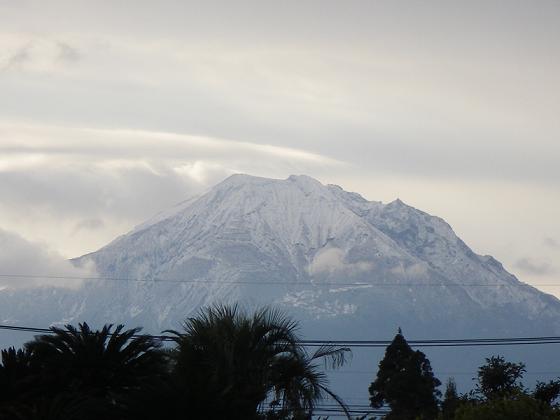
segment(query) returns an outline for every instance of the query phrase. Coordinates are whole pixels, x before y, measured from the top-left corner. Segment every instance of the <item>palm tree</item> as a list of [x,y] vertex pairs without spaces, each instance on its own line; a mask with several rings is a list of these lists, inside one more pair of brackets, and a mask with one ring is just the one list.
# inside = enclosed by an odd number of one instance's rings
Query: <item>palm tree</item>
[[36,396],[32,399],[25,401],[15,403],[0,411],[0,420],[14,420],[96,420],[101,418],[105,419],[116,420],[107,410],[106,406],[98,401],[84,396],[74,395],[67,393],[63,393],[50,397],[42,396]]
[[[26,343],[25,350],[30,354],[31,364],[35,373],[35,386],[36,394],[45,397],[71,401],[73,406],[80,407],[85,406],[83,402],[75,403],[85,397],[90,401],[97,401],[99,405],[105,404],[108,410],[124,409],[125,400],[132,394],[141,390],[143,386],[166,371],[166,360],[163,352],[159,350],[160,344],[150,337],[138,335],[139,329],[123,330],[124,325],[119,325],[113,330],[113,325],[106,325],[100,330],[92,330],[86,322],[76,327],[66,324],[65,329],[52,327],[52,334],[37,336],[33,341]],[[61,410],[62,402],[54,408]]]
[[328,395],[333,396],[345,408],[341,400],[328,389],[326,376],[315,362],[318,358],[330,361],[330,366],[337,367],[345,363],[345,356],[349,349],[329,346],[320,348],[310,356],[300,342],[297,332],[298,325],[277,310],[261,309],[250,316],[236,306],[217,306],[203,310],[196,317],[185,320],[183,332],[165,331],[174,334],[176,343],[174,372],[177,381],[181,382],[185,397],[198,415],[207,418],[257,418],[270,409],[287,414],[284,418],[308,418],[317,402]]
[[349,349],[332,346],[320,346],[313,354],[309,355],[302,346],[298,346],[297,352],[277,357],[271,369],[273,378],[271,382],[273,399],[271,403],[271,407],[279,407],[281,413],[293,413],[294,417],[305,418],[312,412],[317,402],[325,398],[330,397],[338,403],[348,416],[347,408],[342,399],[332,392],[327,386],[328,382],[326,375],[315,362],[323,358],[333,369],[341,366],[345,361],[345,353]]
[[49,392],[38,384],[39,380],[42,376],[37,358],[27,349],[16,349],[12,347],[1,351],[0,378],[0,420],[8,419],[13,420],[85,420],[97,418],[104,414],[102,401],[92,399],[67,390],[57,390],[51,387]]
[[0,402],[8,401],[12,401],[24,392],[26,383],[32,371],[30,353],[27,351],[11,347],[0,352],[0,357],[1,361],[0,366]]
[[0,352],[0,420],[11,418],[16,419],[18,415],[22,401],[24,401],[25,396],[31,382],[32,372],[31,361],[29,352],[11,347]]

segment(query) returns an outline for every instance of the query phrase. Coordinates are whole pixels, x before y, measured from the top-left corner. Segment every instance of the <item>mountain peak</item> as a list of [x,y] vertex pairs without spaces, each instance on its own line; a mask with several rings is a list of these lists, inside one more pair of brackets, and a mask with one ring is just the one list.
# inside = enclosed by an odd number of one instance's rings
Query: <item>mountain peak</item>
[[239,173],[231,175],[216,186],[227,185],[259,184],[280,183],[293,183],[302,186],[326,187],[321,182],[314,178],[307,175],[296,175],[294,174],[285,179],[268,178]]
[[[266,195],[272,191],[288,193],[295,196],[299,193],[303,193],[307,196],[317,194],[326,197],[330,197],[330,189],[317,180],[307,175],[291,175],[285,179],[266,178],[244,174],[233,174],[210,190],[210,192],[221,193],[234,189],[243,191],[264,198],[263,193]],[[221,194],[223,198],[226,195]]]
[[295,182],[301,184],[316,184],[323,185],[316,179],[307,175],[299,175],[291,174],[286,180],[291,182]]
[[[457,307],[462,307],[462,314],[450,318],[470,328],[480,327],[478,314],[485,312],[484,322],[500,330],[510,325],[512,307],[527,320],[541,319],[552,328],[560,328],[556,322],[545,321],[560,315],[560,306],[532,288],[523,286],[492,259],[478,256],[460,240],[443,220],[406,205],[399,199],[387,204],[371,201],[334,185],[326,185],[307,175],[292,175],[285,179],[272,179],[236,173],[199,197],[187,202],[87,257],[95,263],[99,274],[106,277],[183,279],[204,284],[187,288],[181,293],[160,296],[163,308],[157,305],[158,327],[174,319],[187,304],[195,308],[222,300],[254,300],[305,309],[307,315],[316,318],[360,315],[361,319],[385,319],[388,315],[407,328],[421,318],[426,326],[442,321],[441,329],[454,328],[442,320],[441,313],[453,314]],[[341,288],[314,288],[322,285],[341,283]],[[145,298],[131,291],[130,299],[140,301]],[[262,287],[261,283],[275,282],[274,287]],[[436,287],[411,287],[425,283]],[[134,307],[141,308],[146,306],[143,302]]]
[[271,179],[262,177],[255,176],[247,174],[240,173],[236,173],[231,175],[224,180],[220,183],[215,186],[216,187],[223,185],[237,185],[250,183],[261,182],[271,181]]
[[408,206],[399,198],[398,198],[393,201],[389,203],[389,205],[394,206]]

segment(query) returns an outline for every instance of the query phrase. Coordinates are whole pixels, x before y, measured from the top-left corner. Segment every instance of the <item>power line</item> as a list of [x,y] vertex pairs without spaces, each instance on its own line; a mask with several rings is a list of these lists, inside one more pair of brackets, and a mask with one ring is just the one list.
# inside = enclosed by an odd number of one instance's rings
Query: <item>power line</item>
[[[511,345],[509,346],[544,344],[560,344],[560,336],[543,336],[541,337],[521,337],[499,338],[481,338],[459,339],[441,339],[411,340],[407,342],[414,347],[447,347],[470,346],[490,346]],[[355,347],[353,348],[366,347],[374,348],[387,346],[393,341],[389,340],[300,340],[296,343],[309,347],[317,347],[327,345],[334,345],[342,347]],[[24,326],[4,325],[0,325],[0,330],[5,330],[27,332],[32,332],[42,334],[51,334],[54,332],[49,328],[39,328]],[[175,337],[167,335],[138,334],[133,337],[143,337],[148,336],[161,341],[174,341]]]
[[[560,340],[560,336],[539,336],[537,337],[510,337],[488,338],[474,338],[452,339],[445,339],[407,340],[407,343],[412,344],[420,344],[427,343],[431,344],[446,343],[481,342],[479,343],[506,341],[511,342],[539,341],[542,340]],[[327,342],[334,344],[347,343],[366,344],[385,344],[393,342],[390,340],[330,340]],[[325,342],[325,340],[305,340],[309,343],[320,343]]]
[[318,287],[335,286],[374,287],[537,287],[560,286],[560,283],[534,284],[530,285],[525,283],[431,283],[386,283],[376,282],[372,283],[358,282],[321,282],[299,281],[249,281],[237,280],[233,281],[223,280],[194,280],[174,278],[138,278],[116,277],[90,276],[36,275],[32,274],[0,274],[0,278],[10,278],[26,280],[64,280],[97,281],[132,282],[149,283],[179,283],[204,285],[211,284],[250,285],[278,285],[309,286]]
[[[416,340],[407,340],[408,344],[414,347],[454,347],[477,346],[525,345],[546,344],[560,344],[560,336],[541,336],[539,337],[520,337],[498,338],[480,338],[458,339],[438,339]],[[374,348],[387,346],[393,341],[379,340],[332,340],[328,341],[322,340],[302,340],[303,343],[309,346],[318,346],[326,344],[333,345],[353,347],[367,347]]]
[[[342,374],[357,375],[361,374],[366,375],[375,375],[378,371],[368,370],[348,370],[341,369],[337,370],[332,370],[328,372],[335,374]],[[477,375],[479,372],[469,371],[434,371],[433,373],[436,375]],[[529,372],[524,372],[524,375],[560,375],[560,371],[531,371]]]
[[[391,410],[388,408],[373,408],[367,404],[345,404],[346,411],[338,404],[320,404],[312,408],[312,412],[314,416],[334,413],[334,414],[338,413],[343,414],[346,412],[351,414],[366,414],[379,415],[384,416],[390,413]],[[281,408],[270,405],[266,405],[261,407],[263,409],[278,409],[278,411],[282,411]]]
[[[382,408],[373,408],[368,404],[345,404],[346,407],[352,410],[362,410],[374,413],[387,413],[391,411],[387,407],[386,409]],[[332,404],[320,403],[312,408],[315,410],[331,410],[342,411],[342,407],[338,404]],[[278,406],[268,405],[264,404],[261,408],[268,409],[277,409],[282,410]]]
[[[49,328],[40,328],[21,326],[4,325],[0,325],[0,330],[5,330],[25,332],[32,332],[42,334],[52,334],[55,332]],[[139,334],[132,335],[133,338],[144,337],[148,336],[157,340],[164,341],[173,341],[175,337],[163,335]]]
[[[538,342],[516,343],[503,342],[495,343],[473,343],[451,344],[418,344],[411,346],[417,348],[423,348],[436,347],[440,348],[451,347],[480,347],[503,346],[510,346],[533,345],[539,345],[560,344],[560,340],[555,341],[542,341]],[[355,348],[384,348],[388,345],[355,344],[348,344],[346,345],[340,345],[344,347]],[[307,344],[304,342],[299,342],[306,347],[320,347],[324,345],[328,345],[332,343],[327,342],[320,344]]]
[[[529,342],[525,343],[509,343],[505,342],[495,343],[473,343],[451,344],[417,344],[411,347],[421,348],[438,347],[438,348],[453,347],[480,347],[503,346],[509,346],[532,345],[541,345],[556,344],[560,344],[560,340],[556,341]],[[344,347],[357,348],[384,348],[387,346],[379,345],[373,345],[365,344],[361,345],[357,344],[349,344]],[[318,344],[310,344],[301,343],[307,347],[318,347],[323,346]],[[325,344],[327,345],[330,343],[326,342]]]

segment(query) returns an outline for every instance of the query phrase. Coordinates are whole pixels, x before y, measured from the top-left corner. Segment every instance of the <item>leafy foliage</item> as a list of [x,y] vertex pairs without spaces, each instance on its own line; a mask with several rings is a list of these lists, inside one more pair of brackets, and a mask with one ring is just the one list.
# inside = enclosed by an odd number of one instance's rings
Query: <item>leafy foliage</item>
[[544,403],[530,396],[523,393],[516,393],[515,396],[510,394],[510,398],[493,398],[483,402],[463,405],[456,411],[455,420],[545,420],[560,419],[560,414]]
[[506,362],[502,356],[493,356],[486,359],[486,364],[480,367],[478,371],[478,383],[476,391],[486,399],[503,398],[515,392],[523,391],[523,386],[520,382],[525,372],[525,365],[521,363]]
[[557,400],[560,395],[560,380],[551,380],[547,383],[539,381],[536,386],[535,390],[533,393],[533,397],[549,406],[553,406],[555,400]]
[[[297,420],[310,419],[318,402],[327,396],[337,401],[350,419],[349,410],[341,399],[329,390],[324,369],[341,367],[347,359],[350,349],[324,345],[311,354],[300,343],[297,323],[276,310],[264,309],[248,314],[235,306],[217,306],[202,311],[195,317],[187,319],[181,332],[173,331],[176,347],[164,350],[151,336],[139,335],[139,329],[125,330],[123,326],[107,325],[99,330],[93,330],[86,324],[51,329],[52,334],[38,336],[20,349],[10,348],[0,351],[0,420],[151,420],[162,417],[168,420],[191,419]],[[524,364],[508,362],[502,356],[491,356],[479,370],[475,391],[459,396],[454,380],[448,380],[440,410],[438,404],[440,382],[433,374],[430,363],[424,354],[411,348],[400,331],[387,348],[376,378],[369,388],[371,406],[377,408],[387,405],[392,409],[387,419],[408,420],[440,419],[445,420],[529,420],[560,419],[560,411],[556,402],[560,394],[560,379],[537,383],[533,392],[528,391],[521,382],[525,369]]]
[[[449,386],[442,407],[441,419],[469,420],[474,419],[481,420],[522,420],[560,419],[560,413],[553,404],[560,392],[560,381],[538,382],[534,392],[530,393],[521,383],[525,369],[524,363],[507,362],[502,356],[493,356],[486,359],[486,363],[478,369],[478,383],[474,392],[458,397]],[[449,405],[454,405],[454,413],[450,414]]]

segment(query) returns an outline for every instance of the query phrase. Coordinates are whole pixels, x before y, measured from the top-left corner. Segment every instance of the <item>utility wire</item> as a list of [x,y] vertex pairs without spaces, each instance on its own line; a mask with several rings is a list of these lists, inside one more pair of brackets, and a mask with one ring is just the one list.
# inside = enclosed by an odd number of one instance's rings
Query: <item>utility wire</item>
[[[335,370],[328,371],[332,374],[345,374],[352,375],[356,374],[371,375],[375,375],[378,371],[366,370],[346,370],[341,369]],[[469,371],[433,371],[434,375],[471,375],[477,375],[479,372]],[[560,371],[531,371],[529,372],[524,372],[524,375],[560,375]]]
[[535,284],[517,283],[408,283],[398,283],[376,282],[372,283],[360,282],[321,282],[299,281],[248,281],[238,280],[234,281],[222,280],[194,280],[174,278],[141,278],[81,276],[64,276],[44,275],[22,274],[0,274],[0,278],[9,278],[27,280],[68,280],[91,281],[135,282],[148,283],[179,283],[204,285],[211,284],[248,285],[278,285],[311,286],[315,287],[338,286],[373,287],[537,287],[560,286],[560,283]]
[[[500,338],[482,338],[460,339],[445,339],[411,340],[407,342],[414,347],[447,347],[470,346],[493,346],[508,345],[512,346],[542,344],[560,344],[560,336],[545,336],[543,337],[522,337]],[[317,347],[327,345],[334,345],[344,347],[367,347],[374,348],[387,346],[393,341],[369,340],[299,340],[298,343],[309,347]],[[37,328],[25,326],[4,325],[0,325],[0,330],[5,330],[27,332],[32,332],[42,334],[51,334],[54,332],[49,328]],[[138,334],[133,337],[143,337],[148,336],[161,341],[174,341],[175,337],[167,335]]]
[[[560,344],[560,340],[549,340],[545,341],[519,342],[497,342],[479,343],[475,342],[453,343],[425,344],[411,344],[412,347],[423,347],[421,348],[430,347],[476,347],[499,346],[508,346],[531,345]],[[388,345],[374,344],[369,344],[339,344],[342,346],[356,348],[384,348]],[[303,341],[300,343],[308,347],[318,347],[331,344],[329,341],[322,344],[307,344]]]

